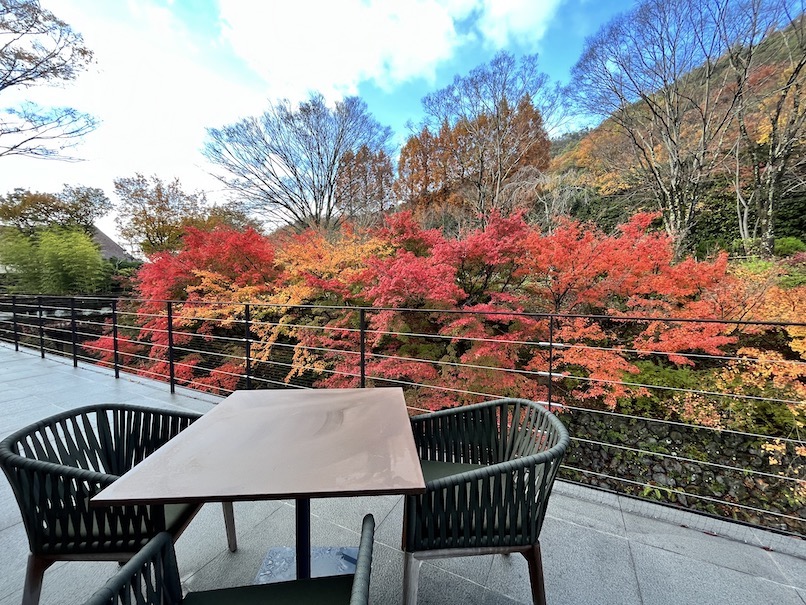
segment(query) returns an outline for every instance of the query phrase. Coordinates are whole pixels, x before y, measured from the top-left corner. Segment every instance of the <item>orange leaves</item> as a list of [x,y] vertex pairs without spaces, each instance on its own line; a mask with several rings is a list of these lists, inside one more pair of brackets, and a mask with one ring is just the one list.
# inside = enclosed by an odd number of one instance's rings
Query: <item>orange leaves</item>
[[[459,107],[449,107],[450,116],[442,116],[434,126],[440,128],[437,134],[425,127],[419,134],[410,137],[400,153],[398,189],[401,197],[419,211],[453,205],[487,218],[492,211],[503,209],[503,202],[499,198],[503,186],[515,180],[519,169],[527,167],[543,171],[549,166],[549,142],[541,114],[528,95],[518,99],[499,98],[495,101],[478,102],[466,113]],[[474,88],[474,92],[490,91],[503,92],[491,87]]]
[[277,261],[282,270],[282,280],[271,301],[289,305],[315,301],[327,296],[343,302],[362,292],[355,285],[360,283],[370,260],[384,258],[390,254],[389,246],[379,238],[370,237],[354,232],[348,227],[332,240],[320,232],[309,230],[288,240],[278,253]]

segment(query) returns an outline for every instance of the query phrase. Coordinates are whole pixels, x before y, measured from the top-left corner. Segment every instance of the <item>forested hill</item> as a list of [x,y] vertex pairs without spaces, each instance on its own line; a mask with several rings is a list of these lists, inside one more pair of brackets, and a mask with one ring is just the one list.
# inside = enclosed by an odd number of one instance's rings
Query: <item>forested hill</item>
[[707,10],[693,10],[688,16],[678,10],[686,2],[664,5],[648,2],[609,24],[587,43],[585,53],[576,65],[571,87],[576,103],[588,115],[598,115],[602,121],[595,128],[572,132],[553,141],[550,171],[562,195],[555,194],[554,199],[572,198],[571,210],[577,217],[595,221],[607,229],[622,221],[624,215],[643,209],[661,210],[667,231],[681,242],[681,250],[703,256],[722,248],[737,254],[772,253],[775,239],[806,237],[806,197],[803,186],[805,177],[803,79],[806,60],[806,33],[802,8],[791,3],[767,2],[751,8],[741,3],[726,5],[718,23]]

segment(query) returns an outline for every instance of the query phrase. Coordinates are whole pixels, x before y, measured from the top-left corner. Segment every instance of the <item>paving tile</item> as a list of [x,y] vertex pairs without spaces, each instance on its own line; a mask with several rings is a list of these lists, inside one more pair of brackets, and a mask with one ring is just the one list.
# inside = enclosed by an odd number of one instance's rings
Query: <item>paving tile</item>
[[745,605],[803,605],[796,589],[755,576],[640,543],[634,542],[631,547],[644,603],[659,605],[686,603],[696,603],[700,605],[722,605],[728,603],[741,603]]
[[40,396],[30,395],[26,397],[0,403],[0,439],[4,438],[13,432],[63,410]]
[[[420,572],[417,605],[486,605],[492,603],[519,603],[507,595],[491,590],[480,584],[466,579],[429,562],[423,562]],[[402,570],[401,572],[401,587],[402,585]]]
[[758,528],[752,528],[752,530],[757,536],[757,541],[767,549],[773,552],[786,554],[806,561],[806,538],[802,539],[792,536],[784,535],[762,530]]
[[397,550],[401,550],[402,544],[402,535],[403,519],[404,501],[403,497],[398,497],[389,513],[383,518],[376,517],[375,541]]
[[[641,603],[628,542],[625,538],[609,533],[601,532],[573,523],[557,519],[546,519],[540,538],[547,599],[550,603],[619,603],[625,605]],[[487,586],[517,600],[528,602],[531,592],[527,563],[523,557],[513,555],[509,557],[495,557]]]
[[[183,565],[182,570],[196,570],[207,564],[215,558],[227,552],[227,541],[222,506],[218,503],[208,503],[203,506],[201,510],[191,522],[175,544],[178,560]],[[242,503],[234,503],[234,511],[236,534],[239,549],[248,542],[253,535],[257,526],[277,510],[280,504],[272,502]]]
[[559,493],[553,493],[550,498],[546,514],[549,517],[567,521],[571,521],[578,525],[622,536],[626,535],[621,511],[619,508],[573,498]]
[[[10,599],[12,595],[21,595],[24,583],[25,569],[29,548],[27,537],[23,525],[19,523],[0,530],[0,543],[2,547],[0,551],[0,603],[5,603],[5,599]],[[15,605],[19,605],[20,597],[18,597]]]
[[[397,496],[364,496],[360,497],[338,498],[318,498],[311,501],[311,515],[339,525],[348,529],[360,530],[363,518],[368,513],[373,514],[377,526],[386,519],[401,497]],[[398,533],[402,531],[402,526]]]
[[3,385],[2,392],[0,392],[0,404],[5,404],[9,402],[28,397],[31,395],[23,388],[18,388],[11,385],[11,383],[5,382],[2,375],[0,375],[0,382]]
[[781,571],[785,578],[785,583],[806,592],[806,558],[800,558],[780,553],[772,552],[768,554]]
[[0,531],[23,522],[17,501],[8,483],[0,479],[0,508]]
[[627,534],[631,541],[652,546],[698,560],[715,564],[725,568],[759,576],[772,581],[786,583],[786,579],[767,551],[756,545],[746,544],[726,538],[706,534],[701,531],[631,514],[625,512],[624,517]]
[[[765,603],[806,605],[806,542],[766,532],[560,482],[556,484],[541,538],[548,600],[553,605],[592,603],[646,604],[683,603]],[[115,381],[110,370],[82,363],[75,370],[68,359],[46,359],[0,344],[0,436],[58,411],[92,402],[115,401],[205,412],[219,399],[180,388],[172,396],[167,384],[125,374]],[[269,548],[295,544],[295,509],[293,501],[234,503],[239,550],[235,553],[228,552],[220,504],[206,504],[176,544],[182,579],[193,590],[251,583]],[[370,602],[397,605],[402,602],[403,554],[400,550],[403,500],[402,496],[313,500],[312,539],[313,545],[357,545],[362,516],[369,511],[376,517],[376,539]],[[527,564],[522,555],[443,559],[422,564],[419,603],[502,605],[531,602]],[[19,605],[28,546],[10,486],[0,478],[0,605]],[[59,562],[46,572],[42,604],[82,602],[119,568],[113,563]],[[703,525],[759,545],[771,546],[774,552],[702,533]],[[30,391],[31,383],[49,383]]]
[[403,554],[400,550],[376,542],[373,551],[372,571],[370,585],[370,603],[374,603],[386,605],[402,605]]
[[[107,580],[120,570],[118,564],[114,562],[83,562],[67,561],[53,566],[45,572],[41,596],[40,605],[54,605],[77,604],[83,603],[105,584]],[[13,604],[19,605],[19,600]]]

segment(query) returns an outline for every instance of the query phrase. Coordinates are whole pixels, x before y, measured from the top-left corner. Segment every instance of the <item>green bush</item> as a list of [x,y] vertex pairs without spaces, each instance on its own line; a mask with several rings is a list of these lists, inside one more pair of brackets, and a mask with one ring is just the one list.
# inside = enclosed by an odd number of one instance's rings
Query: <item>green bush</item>
[[806,251],[806,243],[795,237],[784,237],[775,240],[774,249],[774,254],[779,257],[786,257],[797,253]]
[[94,294],[104,289],[108,281],[109,270],[99,251],[89,236],[79,230],[58,228],[52,228],[37,232],[34,236],[27,236],[14,230],[7,230],[0,234],[0,263],[6,267],[11,290],[18,292],[61,295],[70,294]]

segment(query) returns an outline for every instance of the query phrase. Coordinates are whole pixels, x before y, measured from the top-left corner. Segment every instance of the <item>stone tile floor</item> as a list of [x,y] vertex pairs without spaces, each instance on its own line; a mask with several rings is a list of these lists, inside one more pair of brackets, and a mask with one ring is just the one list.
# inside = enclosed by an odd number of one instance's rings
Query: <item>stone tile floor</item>
[[[681,604],[806,605],[806,542],[755,529],[560,482],[555,485],[541,539],[548,603],[553,604]],[[165,384],[124,375],[116,381],[110,371],[83,364],[76,370],[68,361],[53,357],[42,360],[38,354],[0,343],[0,436],[66,408],[94,402],[128,402],[207,411],[217,398],[181,389],[171,396]],[[239,549],[235,554],[227,551],[221,506],[208,503],[177,542],[177,554],[184,585],[191,590],[252,583],[268,548],[294,544],[294,502],[235,503]],[[373,512],[377,524],[371,595],[373,604],[400,604],[403,556],[399,548],[402,519],[401,497],[364,497],[360,498],[315,500],[312,504],[312,544],[317,545],[356,545],[362,515]],[[423,563],[418,603],[470,605],[530,603],[528,572],[523,557],[483,556]],[[28,545],[17,507],[7,481],[0,479],[0,605],[20,603]],[[64,562],[54,565],[45,574],[41,605],[83,602],[117,570],[117,564]]]

